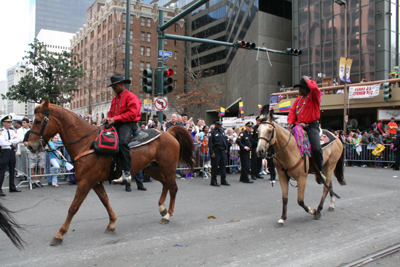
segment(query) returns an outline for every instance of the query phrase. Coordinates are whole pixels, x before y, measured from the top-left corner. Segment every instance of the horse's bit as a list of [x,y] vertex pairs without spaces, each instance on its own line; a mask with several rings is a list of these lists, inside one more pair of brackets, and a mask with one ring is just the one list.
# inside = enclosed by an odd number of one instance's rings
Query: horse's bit
[[[271,145],[271,142],[274,137],[275,132],[276,128],[274,124],[269,122],[268,122],[265,121],[260,123],[264,124],[268,124],[273,126],[273,130],[271,136],[272,137],[268,140],[267,138],[263,137],[262,136],[258,138],[264,140]],[[290,141],[292,134],[290,134],[289,137],[288,141],[284,147],[280,150],[274,154],[266,158],[273,158],[277,156],[281,151],[283,151],[290,142]]]
[[40,138],[39,142],[43,149],[45,149],[44,148],[48,142],[48,140],[46,140],[46,138],[43,134],[49,120],[49,111],[47,108],[47,110],[43,112],[44,111],[36,111],[37,113],[41,113],[45,115],[42,125],[42,127],[40,133],[35,132],[32,130],[31,129],[31,133],[38,135]]

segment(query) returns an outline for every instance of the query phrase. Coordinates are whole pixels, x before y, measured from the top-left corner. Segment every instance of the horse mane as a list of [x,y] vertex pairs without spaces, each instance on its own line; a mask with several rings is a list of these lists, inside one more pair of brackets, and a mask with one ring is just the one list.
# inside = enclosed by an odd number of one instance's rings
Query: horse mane
[[21,250],[23,248],[24,248],[23,244],[25,243],[18,233],[16,229],[23,229],[16,221],[12,216],[11,214],[12,212],[6,208],[0,203],[0,229],[8,236],[11,241],[17,248]]

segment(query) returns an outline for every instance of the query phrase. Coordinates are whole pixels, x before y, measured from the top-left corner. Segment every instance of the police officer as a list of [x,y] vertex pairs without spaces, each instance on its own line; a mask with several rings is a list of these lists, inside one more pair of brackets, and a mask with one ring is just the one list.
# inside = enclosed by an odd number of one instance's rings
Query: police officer
[[0,196],[6,196],[2,189],[2,185],[4,180],[5,173],[8,166],[9,170],[10,177],[9,190],[11,192],[22,192],[18,189],[17,189],[14,183],[15,169],[16,159],[15,154],[16,146],[20,141],[20,140],[14,130],[11,128],[12,124],[12,116],[8,115],[1,119],[1,122],[3,127],[0,132],[0,147],[1,145],[0,154]]
[[251,121],[250,121],[245,124],[245,130],[241,132],[236,140],[237,145],[239,145],[240,149],[241,172],[240,181],[244,183],[253,183],[253,181],[248,178],[249,170],[250,157],[250,153],[252,145],[252,137],[251,132],[254,125]]
[[214,121],[215,127],[208,135],[209,139],[209,152],[211,156],[211,186],[220,186],[217,181],[218,166],[220,168],[221,176],[221,185],[230,186],[230,185],[226,180],[226,164],[228,149],[230,145],[227,137],[222,129],[222,122],[218,120]]
[[256,124],[253,128],[252,133],[252,138],[251,167],[251,176],[254,181],[256,178],[261,179],[265,179],[260,174],[261,167],[262,163],[262,158],[257,157],[257,151],[258,137],[258,133],[257,133],[259,125],[261,124],[261,118],[258,116],[256,119]]

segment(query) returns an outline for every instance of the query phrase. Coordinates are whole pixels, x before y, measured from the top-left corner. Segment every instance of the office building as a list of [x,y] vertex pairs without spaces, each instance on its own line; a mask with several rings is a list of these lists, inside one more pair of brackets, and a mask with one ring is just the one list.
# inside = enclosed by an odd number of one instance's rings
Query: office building
[[86,11],[95,0],[31,0],[30,3],[31,22],[33,27],[35,28],[30,31],[35,34],[29,39],[32,39],[38,35],[41,29],[51,30],[72,33],[78,31],[87,20],[87,15]]

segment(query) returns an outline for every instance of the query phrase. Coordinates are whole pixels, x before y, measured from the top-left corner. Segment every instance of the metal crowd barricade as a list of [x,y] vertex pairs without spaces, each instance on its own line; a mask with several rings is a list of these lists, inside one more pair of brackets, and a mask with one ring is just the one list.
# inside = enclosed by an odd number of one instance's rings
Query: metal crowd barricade
[[[211,158],[209,153],[209,149],[206,154],[202,151],[202,147],[195,143],[194,146],[195,161],[195,166],[193,170],[192,177],[197,177],[197,172],[205,179],[211,179]],[[235,144],[231,146],[227,158],[226,167],[230,168],[230,173],[238,173],[240,166],[239,151],[239,147]],[[178,164],[177,173],[183,176],[190,172],[189,167]]]
[[368,166],[366,165],[382,167],[385,165],[390,167],[395,161],[395,151],[390,148],[391,144],[385,144],[385,149],[382,151],[380,156],[376,156],[372,154],[373,150],[376,148],[376,144],[360,145],[361,151],[354,145],[344,144],[345,152],[345,160],[346,166]]
[[[45,177],[57,175],[58,177],[63,176],[67,177],[74,174],[74,172],[68,172],[65,166],[60,166],[59,173],[50,173],[50,161],[46,160],[44,169],[42,174],[35,174],[39,168],[38,163],[39,157],[37,157],[35,167],[35,173],[32,173],[32,169],[30,166],[31,158],[32,154],[24,145],[20,144],[20,149],[16,156],[17,161],[16,164],[16,169],[18,173],[18,176],[26,177],[27,179],[20,182],[17,187],[24,183],[29,183],[30,190],[32,187],[32,182],[33,178],[40,177]],[[60,147],[63,155],[66,155],[65,147]],[[44,152],[47,153],[54,153],[52,152]],[[64,180],[68,180],[65,177]]]

